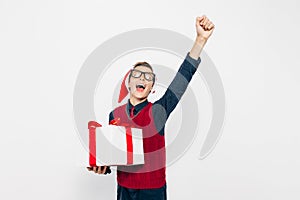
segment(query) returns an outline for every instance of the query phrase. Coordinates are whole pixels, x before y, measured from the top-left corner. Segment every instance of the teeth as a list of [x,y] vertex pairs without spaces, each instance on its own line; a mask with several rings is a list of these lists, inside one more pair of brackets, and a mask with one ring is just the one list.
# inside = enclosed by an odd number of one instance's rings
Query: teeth
[[145,89],[145,85],[143,84],[138,84],[137,83],[136,88],[141,88]]

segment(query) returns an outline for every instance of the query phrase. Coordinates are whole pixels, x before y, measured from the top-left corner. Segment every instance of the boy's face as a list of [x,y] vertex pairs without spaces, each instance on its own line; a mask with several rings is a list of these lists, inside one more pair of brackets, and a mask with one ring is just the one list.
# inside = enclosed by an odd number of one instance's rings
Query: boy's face
[[[153,81],[154,80],[150,81],[145,78],[145,74],[143,74],[138,78],[136,78],[132,75],[129,80],[128,86],[130,89],[130,96],[140,100],[147,98],[152,89],[153,85]],[[147,72],[152,73],[151,69],[147,67],[143,66],[138,66],[134,68],[135,70],[143,72]],[[136,72],[131,72],[134,73]]]

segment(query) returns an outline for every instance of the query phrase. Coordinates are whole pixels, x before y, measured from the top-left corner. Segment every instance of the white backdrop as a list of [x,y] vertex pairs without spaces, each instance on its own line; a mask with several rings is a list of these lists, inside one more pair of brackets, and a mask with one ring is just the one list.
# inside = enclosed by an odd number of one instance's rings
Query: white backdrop
[[195,17],[205,14],[215,23],[216,29],[206,46],[205,50],[217,67],[225,88],[227,107],[226,119],[222,136],[213,152],[205,160],[198,160],[199,146],[196,142],[183,158],[167,169],[168,195],[171,200],[194,199],[266,200],[299,199],[300,162],[299,157],[300,148],[299,123],[300,103],[299,86],[299,57],[297,57],[300,31],[298,9],[300,4],[296,0],[278,1],[265,0],[239,1],[235,0],[221,1],[137,1],[66,1],[16,1],[0,0],[0,43],[1,131],[0,150],[1,166],[0,175],[0,199],[115,199],[115,173],[109,176],[98,176],[88,172],[83,166],[87,156],[76,132],[73,117],[73,91],[76,78],[82,64],[90,53],[104,41],[120,33],[140,28],[159,28],[173,30],[194,39],[195,35]]

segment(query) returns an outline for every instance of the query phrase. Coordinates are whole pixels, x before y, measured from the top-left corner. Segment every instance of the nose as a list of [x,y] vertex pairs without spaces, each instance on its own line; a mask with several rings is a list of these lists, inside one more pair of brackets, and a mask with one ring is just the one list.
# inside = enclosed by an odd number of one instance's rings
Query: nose
[[140,80],[145,80],[145,74],[143,74],[140,76]]

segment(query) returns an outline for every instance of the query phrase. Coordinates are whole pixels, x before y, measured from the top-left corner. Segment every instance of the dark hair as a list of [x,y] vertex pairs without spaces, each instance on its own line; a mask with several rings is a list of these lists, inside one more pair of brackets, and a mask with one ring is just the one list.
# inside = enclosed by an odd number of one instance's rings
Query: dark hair
[[[134,64],[133,69],[134,69],[139,66],[144,66],[150,69],[151,69],[152,73],[153,71],[153,70],[152,66],[148,63],[144,61],[142,62],[136,62],[138,63]],[[131,77],[131,72],[129,75],[128,83]],[[153,83],[152,87],[154,85],[155,81],[155,79],[153,79]]]
[[149,63],[145,62],[138,62],[132,67],[135,68],[139,66],[144,66],[150,68],[153,73],[153,68],[152,67]]

